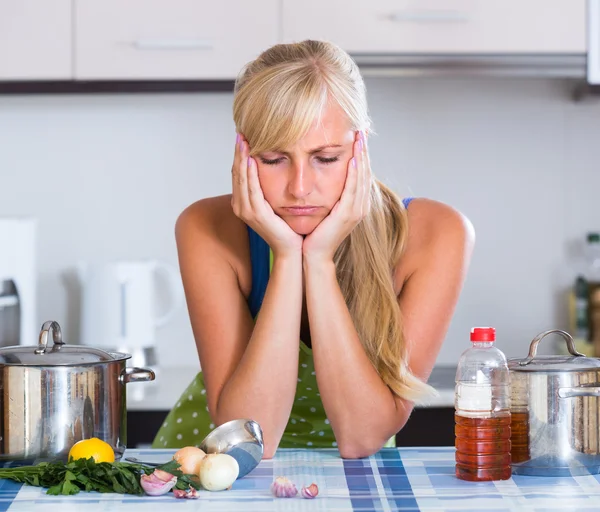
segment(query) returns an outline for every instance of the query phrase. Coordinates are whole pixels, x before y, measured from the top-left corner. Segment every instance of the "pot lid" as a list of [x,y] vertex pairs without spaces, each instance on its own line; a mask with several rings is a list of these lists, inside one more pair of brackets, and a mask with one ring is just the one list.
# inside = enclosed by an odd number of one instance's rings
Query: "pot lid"
[[[511,371],[536,372],[571,372],[591,370],[600,368],[600,359],[587,357],[577,351],[572,337],[567,332],[559,330],[550,330],[540,334],[531,342],[528,356],[525,358],[514,358],[508,360],[508,366]],[[559,355],[537,356],[537,348],[540,341],[548,335],[554,333],[559,334],[565,339],[570,355]]]
[[[0,349],[0,363],[9,365],[40,366],[66,366],[98,363],[118,360],[112,354],[102,350],[86,346],[66,345],[62,340],[62,334],[59,324],[54,321],[48,321],[43,324],[40,336],[39,346],[13,346]],[[52,332],[54,344],[50,347],[47,342],[50,329]]]
[[561,372],[582,371],[594,369],[600,369],[600,360],[584,356],[560,356],[538,356],[528,364],[524,365],[519,364],[525,359],[517,358],[508,360],[509,369],[513,371],[536,372],[560,371]]

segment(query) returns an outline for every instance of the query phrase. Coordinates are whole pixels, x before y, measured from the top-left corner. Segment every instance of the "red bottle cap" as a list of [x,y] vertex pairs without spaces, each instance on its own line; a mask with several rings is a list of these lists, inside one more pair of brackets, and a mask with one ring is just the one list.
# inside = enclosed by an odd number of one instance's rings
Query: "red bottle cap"
[[496,333],[495,328],[489,327],[478,327],[473,329],[472,327],[470,337],[471,342],[494,342],[496,339]]

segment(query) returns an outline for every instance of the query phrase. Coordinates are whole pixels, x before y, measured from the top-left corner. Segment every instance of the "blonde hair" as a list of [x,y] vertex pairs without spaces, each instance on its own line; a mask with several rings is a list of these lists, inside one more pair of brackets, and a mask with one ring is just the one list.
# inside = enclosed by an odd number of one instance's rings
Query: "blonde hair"
[[[302,138],[321,115],[328,101],[335,100],[348,116],[353,130],[367,130],[372,125],[368,114],[365,86],[357,65],[345,51],[330,42],[307,40],[298,43],[274,45],[243,69],[235,84],[233,114],[237,131],[245,135],[253,154],[289,148]],[[410,373],[406,363],[407,357],[406,343],[393,284],[393,271],[404,249],[407,236],[407,215],[399,196],[375,178],[370,189],[371,211],[342,243],[334,255],[338,281],[361,342],[371,362],[387,386],[398,396],[412,401],[434,390]]]

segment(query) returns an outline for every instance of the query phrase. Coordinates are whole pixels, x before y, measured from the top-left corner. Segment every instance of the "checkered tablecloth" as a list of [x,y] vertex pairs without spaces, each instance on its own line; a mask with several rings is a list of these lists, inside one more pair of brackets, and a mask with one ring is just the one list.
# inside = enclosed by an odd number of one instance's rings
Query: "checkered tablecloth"
[[[7,480],[0,480],[0,511],[94,512],[98,511],[141,510],[145,512],[178,510],[210,512],[242,511],[297,511],[360,512],[431,511],[441,512],[572,511],[583,512],[600,511],[600,476],[562,477],[538,477],[516,476],[506,481],[475,483],[460,481],[454,477],[454,448],[402,448],[382,450],[368,459],[342,460],[337,450],[279,450],[274,460],[264,460],[252,473],[237,481],[229,491],[217,492],[202,491],[198,500],[177,500],[170,494],[159,497],[141,497],[117,494],[81,493],[75,496],[57,497],[46,495],[44,489],[17,484]],[[289,477],[298,487],[315,482],[319,488],[319,496],[311,501],[298,496],[290,499],[273,498],[268,488],[275,477],[280,475]],[[134,456],[146,461],[167,462],[175,450],[128,450],[125,456]]]

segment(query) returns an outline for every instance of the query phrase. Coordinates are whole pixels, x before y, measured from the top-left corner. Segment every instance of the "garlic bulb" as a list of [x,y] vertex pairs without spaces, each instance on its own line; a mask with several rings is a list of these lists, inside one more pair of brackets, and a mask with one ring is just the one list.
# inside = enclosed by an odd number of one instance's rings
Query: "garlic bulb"
[[156,469],[150,475],[142,474],[140,480],[140,484],[146,493],[147,495],[154,496],[162,495],[167,493],[177,484],[177,477],[167,472]]
[[206,454],[203,450],[194,446],[187,446],[179,450],[173,455],[173,459],[177,461],[180,465],[179,470],[186,474],[194,475],[197,480],[200,469],[200,465]]
[[318,486],[314,483],[313,483],[309,486],[303,486],[300,492],[301,496],[304,498],[310,499],[315,498],[318,494]]
[[173,492],[175,498],[184,499],[196,499],[200,496],[199,495],[198,491],[194,488],[189,486],[188,490],[174,489]]
[[237,478],[239,474],[239,466],[236,460],[231,456],[227,454],[207,454],[200,463],[199,477],[200,483],[206,490],[213,491],[218,491],[230,488]]
[[296,496],[298,491],[294,483],[285,477],[277,477],[271,485],[271,491],[274,496],[281,498],[288,498]]

